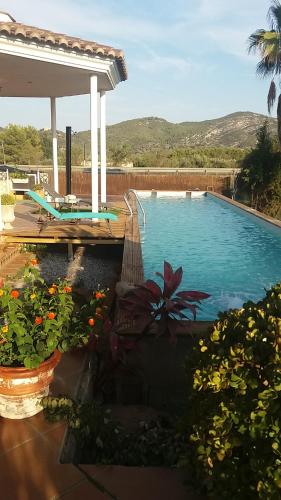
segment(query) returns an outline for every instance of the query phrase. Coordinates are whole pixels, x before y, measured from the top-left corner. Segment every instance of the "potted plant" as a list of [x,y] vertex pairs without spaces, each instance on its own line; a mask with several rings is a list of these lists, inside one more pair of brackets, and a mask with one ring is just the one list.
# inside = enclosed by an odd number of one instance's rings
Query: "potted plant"
[[26,173],[20,170],[16,170],[16,171],[10,173],[9,175],[12,180],[13,183],[28,183],[28,177]]
[[7,284],[0,289],[0,416],[9,418],[18,419],[28,417],[38,413],[42,409],[38,404],[42,397],[49,393],[49,385],[53,378],[53,372],[61,357],[61,353],[79,345],[87,344],[89,334],[84,330],[80,330],[75,326],[79,312],[75,310],[71,287],[64,281],[59,281],[50,286],[41,278],[37,266],[37,261],[33,260],[32,265],[25,268],[23,275],[23,288],[18,290]]
[[1,196],[2,212],[2,218],[4,225],[4,229],[12,229],[12,225],[11,224],[15,219],[14,211],[15,199],[14,195],[10,194],[2,194]]
[[33,191],[37,192],[37,194],[43,198],[44,198],[45,193],[42,184],[35,184],[32,188]]

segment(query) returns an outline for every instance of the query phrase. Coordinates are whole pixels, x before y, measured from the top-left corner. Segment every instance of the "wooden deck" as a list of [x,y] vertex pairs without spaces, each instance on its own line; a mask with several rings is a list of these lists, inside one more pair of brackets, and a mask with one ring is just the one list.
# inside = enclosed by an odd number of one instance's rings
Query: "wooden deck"
[[144,279],[143,263],[142,252],[138,219],[138,214],[137,209],[134,198],[129,200],[133,209],[134,213],[133,217],[128,218],[126,225],[125,232],[125,237],[123,258],[121,280],[127,283],[137,285],[143,283]]
[[[121,277],[121,281],[126,289],[126,285],[141,285],[144,281],[144,275],[142,251],[137,209],[135,197],[130,196],[130,203],[133,210],[133,217],[128,217],[126,224],[122,268]],[[138,333],[138,329],[135,321],[129,320],[124,312],[120,310],[117,303],[115,314],[115,323],[118,331],[123,334]]]
[[38,209],[38,205],[31,201],[26,201],[18,202],[15,207],[15,215],[16,219],[13,223],[13,229],[9,230],[4,230],[0,233],[2,241],[10,243],[32,243],[36,244],[45,243],[101,244],[124,244],[125,230],[126,222],[129,217],[128,211],[124,202],[121,198],[110,204],[109,209],[110,211],[110,206],[118,210],[118,220],[109,222],[101,220],[97,222],[86,220],[73,223],[52,220],[44,224],[38,224],[38,219],[40,215]]

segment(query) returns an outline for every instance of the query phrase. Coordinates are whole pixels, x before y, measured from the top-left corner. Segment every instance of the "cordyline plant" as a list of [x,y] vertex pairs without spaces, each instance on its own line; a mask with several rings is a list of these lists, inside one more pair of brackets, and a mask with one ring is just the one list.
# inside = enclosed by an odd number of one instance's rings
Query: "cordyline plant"
[[27,368],[36,368],[40,363],[49,358],[56,349],[64,352],[75,346],[86,344],[88,340],[88,331],[73,327],[78,323],[77,314],[72,296],[72,289],[66,281],[58,281],[50,286],[40,277],[35,258],[31,265],[26,267],[23,274],[24,285],[22,289],[14,289],[7,283],[0,288],[0,365],[4,366],[15,367],[23,366]]
[[[182,281],[183,270],[180,266],[175,272],[169,263],[164,261],[164,274],[156,273],[164,282],[163,290],[154,280],[148,280],[143,284],[128,292],[124,298],[120,300],[120,307],[130,319],[135,320],[140,327],[143,333],[147,332],[149,328],[153,323],[157,322],[158,334],[170,333],[171,337],[174,338],[175,330],[175,320],[179,323],[190,319],[190,314],[195,321],[197,310],[201,301],[208,298],[209,294],[193,290],[189,291],[177,291]],[[183,311],[188,312],[188,316]]]

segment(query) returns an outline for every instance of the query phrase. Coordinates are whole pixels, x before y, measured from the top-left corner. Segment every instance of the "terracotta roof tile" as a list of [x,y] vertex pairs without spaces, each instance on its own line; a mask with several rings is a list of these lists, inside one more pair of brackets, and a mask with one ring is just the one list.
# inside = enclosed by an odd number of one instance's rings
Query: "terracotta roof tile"
[[47,45],[60,47],[64,49],[73,50],[95,56],[99,56],[108,57],[116,60],[122,80],[127,80],[127,70],[123,51],[109,46],[99,44],[95,42],[86,40],[76,37],[72,37],[64,34],[52,32],[51,31],[14,22],[0,22],[0,35],[2,34],[12,38],[17,38],[24,40],[36,41],[43,44]]

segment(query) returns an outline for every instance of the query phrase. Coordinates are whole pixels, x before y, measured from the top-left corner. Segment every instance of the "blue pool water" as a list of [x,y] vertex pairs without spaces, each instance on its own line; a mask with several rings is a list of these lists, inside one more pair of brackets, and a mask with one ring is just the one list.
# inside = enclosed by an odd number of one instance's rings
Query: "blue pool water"
[[281,230],[236,207],[209,194],[200,198],[145,198],[141,200],[146,212],[147,222],[145,227],[141,225],[141,233],[145,278],[155,279],[155,271],[163,271],[163,263],[165,259],[175,267],[182,266],[184,271],[183,280],[180,290],[200,290],[208,293],[212,296],[203,303],[197,317],[201,320],[215,320],[218,311],[239,307],[247,300],[256,300],[262,298],[265,290],[281,280]]

